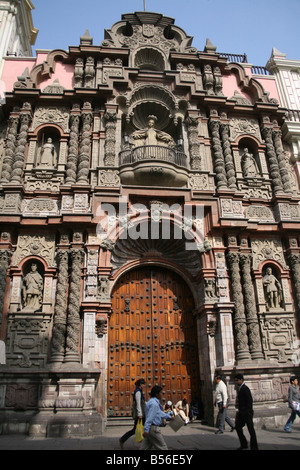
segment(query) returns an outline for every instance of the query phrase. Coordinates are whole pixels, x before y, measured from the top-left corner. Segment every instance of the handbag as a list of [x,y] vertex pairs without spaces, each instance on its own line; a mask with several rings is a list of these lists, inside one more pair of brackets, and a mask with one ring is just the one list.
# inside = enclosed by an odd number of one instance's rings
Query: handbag
[[294,410],[296,411],[300,411],[300,403],[296,401],[293,401],[292,404]]
[[144,428],[143,424],[142,419],[138,419],[138,422],[136,426],[135,433],[135,439],[137,443],[142,442],[142,441],[144,438],[143,434],[144,432]]

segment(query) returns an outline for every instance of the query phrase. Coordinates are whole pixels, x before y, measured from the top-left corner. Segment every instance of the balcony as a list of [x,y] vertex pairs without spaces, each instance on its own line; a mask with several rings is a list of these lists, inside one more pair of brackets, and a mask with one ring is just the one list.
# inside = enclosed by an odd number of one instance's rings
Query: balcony
[[181,187],[185,186],[188,180],[187,162],[187,158],[185,154],[177,149],[164,146],[154,145],[147,145],[124,150],[119,153],[119,173],[122,184],[129,185],[155,186],[176,187]]

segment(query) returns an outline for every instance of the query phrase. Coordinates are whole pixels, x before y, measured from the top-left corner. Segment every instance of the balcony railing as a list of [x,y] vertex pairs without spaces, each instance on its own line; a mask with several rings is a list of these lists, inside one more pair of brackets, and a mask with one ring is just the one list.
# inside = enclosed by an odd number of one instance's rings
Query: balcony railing
[[296,110],[288,109],[285,116],[285,121],[289,121],[300,122],[300,110]]
[[119,164],[120,166],[128,164],[132,164],[137,162],[141,162],[147,160],[153,160],[162,161],[174,164],[183,167],[187,168],[187,158],[185,154],[179,150],[166,147],[162,146],[151,145],[147,146],[141,146],[130,149],[123,150],[119,154]]

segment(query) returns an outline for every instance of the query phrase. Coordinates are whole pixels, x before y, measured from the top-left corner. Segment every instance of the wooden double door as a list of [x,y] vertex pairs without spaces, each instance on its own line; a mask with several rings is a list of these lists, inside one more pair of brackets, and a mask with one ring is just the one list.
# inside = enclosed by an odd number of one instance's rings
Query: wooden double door
[[152,267],[146,268],[140,268],[128,272],[119,279],[114,288],[112,295],[112,313],[109,324],[108,365],[108,416],[127,416],[131,414],[132,394],[137,379],[144,378],[146,382],[145,396],[148,401],[151,388],[156,384],[163,387],[164,401],[170,400],[175,403],[184,397],[189,401],[200,398],[199,370],[197,346],[197,333],[196,322],[192,314],[194,306],[192,295],[190,289],[182,278],[172,271]]

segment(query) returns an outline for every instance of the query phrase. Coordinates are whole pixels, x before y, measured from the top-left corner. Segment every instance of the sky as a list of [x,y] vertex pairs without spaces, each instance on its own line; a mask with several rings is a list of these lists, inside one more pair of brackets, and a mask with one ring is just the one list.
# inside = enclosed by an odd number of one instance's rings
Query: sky
[[77,46],[80,42],[80,37],[88,30],[93,39],[93,45],[100,45],[104,38],[104,29],[111,29],[112,25],[121,20],[122,14],[138,11],[144,11],[144,2],[147,11],[156,12],[175,19],[175,25],[183,29],[187,35],[194,37],[192,45],[200,51],[204,50],[207,37],[217,48],[217,52],[240,54],[246,53],[249,63],[259,66],[265,66],[271,55],[273,47],[286,55],[287,59],[300,60],[300,0],[49,0],[31,0],[35,8],[32,12],[34,27],[38,28],[39,32],[33,50],[34,57],[37,49],[63,49],[68,50],[69,46]]

